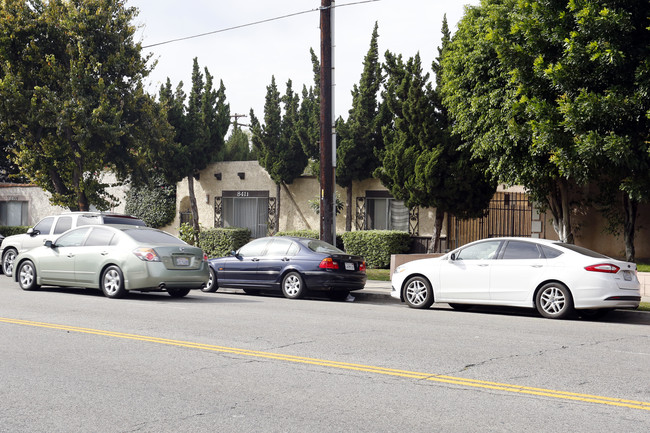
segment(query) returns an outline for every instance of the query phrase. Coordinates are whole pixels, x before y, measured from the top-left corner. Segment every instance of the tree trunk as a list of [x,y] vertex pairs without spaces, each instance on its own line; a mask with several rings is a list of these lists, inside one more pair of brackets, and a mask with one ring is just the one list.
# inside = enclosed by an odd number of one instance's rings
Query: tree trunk
[[635,262],[635,248],[634,244],[636,217],[637,219],[638,201],[629,198],[629,194],[623,193],[623,202],[625,218],[624,223],[624,239],[626,255],[626,260],[630,262]]
[[346,187],[346,226],[345,228],[346,232],[350,232],[352,229],[352,206],[353,196],[352,183]]
[[428,253],[441,253],[440,243],[440,239],[444,217],[444,212],[437,208],[436,207],[436,212],[435,216],[434,227],[431,241]]
[[553,217],[553,226],[561,242],[574,243],[574,237],[571,224],[571,214],[569,192],[568,184],[566,180],[559,180],[556,185],[555,191],[547,196],[547,203]]
[[192,218],[192,224],[194,231],[194,238],[195,242],[194,245],[198,245],[199,221],[199,217],[197,204],[194,189],[194,178],[191,174],[188,178],[188,188],[190,203],[190,207]]

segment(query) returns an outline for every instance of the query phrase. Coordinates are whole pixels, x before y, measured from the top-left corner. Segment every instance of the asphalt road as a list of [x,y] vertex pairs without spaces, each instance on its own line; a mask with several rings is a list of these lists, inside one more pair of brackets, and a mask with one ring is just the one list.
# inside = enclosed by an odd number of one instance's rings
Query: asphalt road
[[650,313],[615,312],[604,321],[555,321],[540,318],[525,310],[483,309],[473,312],[458,312],[441,305],[426,311],[416,311],[379,295],[358,295],[354,302],[336,302],[320,299],[294,301],[275,296],[248,296],[238,293],[192,293],[185,299],[173,299],[165,294],[133,294],[122,300],[106,299],[97,292],[80,289],[48,289],[26,293],[4,276],[0,276],[0,432],[394,432],[647,432],[650,417]]

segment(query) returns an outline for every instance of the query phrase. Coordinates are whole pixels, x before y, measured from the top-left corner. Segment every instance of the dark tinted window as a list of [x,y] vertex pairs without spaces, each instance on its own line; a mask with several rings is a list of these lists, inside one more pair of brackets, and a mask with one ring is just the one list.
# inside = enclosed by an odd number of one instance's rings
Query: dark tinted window
[[125,229],[123,232],[136,241],[140,243],[149,244],[164,244],[185,245],[185,242],[165,232],[151,229]]
[[542,249],[544,254],[547,259],[550,259],[558,257],[563,254],[563,252],[553,248],[546,246],[541,246]]
[[54,230],[54,234],[60,234],[72,228],[72,217],[70,216],[66,216],[62,217],[59,217],[58,221],[56,223]]
[[146,226],[146,224],[140,219],[128,216],[110,215],[104,215],[103,218],[104,224],[125,224],[139,226]]
[[268,244],[266,255],[269,256],[287,256],[288,251],[292,245],[291,241],[287,239],[277,238],[273,239],[269,245]]
[[260,238],[249,243],[240,248],[238,254],[243,257],[250,257],[261,256],[265,249],[270,239],[268,238]]
[[34,227],[34,231],[38,231],[41,234],[49,234],[52,227],[54,221],[54,217],[47,217],[38,222],[36,226]]
[[90,233],[84,244],[86,246],[108,246],[111,242],[112,239],[115,234],[113,231],[102,228],[94,227]]
[[554,244],[568,249],[586,256],[594,258],[609,258],[609,257],[588,249],[583,247],[577,246],[572,244],[562,243],[559,242]]
[[338,254],[345,252],[330,244],[323,241],[317,240],[310,240],[308,243],[308,248],[315,252],[331,254]]
[[539,250],[536,244],[528,242],[514,241],[509,241],[506,246],[502,259],[535,259],[542,258]]
[[84,227],[79,229],[73,230],[58,238],[55,243],[57,247],[62,247],[81,246],[85,237],[87,233],[90,229],[90,227]]

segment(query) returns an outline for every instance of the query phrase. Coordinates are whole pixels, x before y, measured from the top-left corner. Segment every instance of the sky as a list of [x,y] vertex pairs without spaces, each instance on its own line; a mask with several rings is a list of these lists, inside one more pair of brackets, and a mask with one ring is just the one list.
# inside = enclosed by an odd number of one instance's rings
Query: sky
[[[274,75],[280,93],[285,94],[287,80],[291,79],[294,91],[300,93],[304,85],[313,87],[313,78],[310,48],[320,57],[320,0],[128,0],[127,5],[139,8],[139,13],[134,22],[138,27],[136,38],[144,47],[143,54],[151,53],[157,64],[147,80],[148,92],[155,95],[169,77],[174,87],[183,80],[185,91],[189,93],[193,60],[196,56],[201,69],[207,67],[215,82],[215,89],[223,80],[231,113],[248,115],[252,107],[257,117],[262,119],[266,89]],[[375,22],[378,23],[380,62],[388,50],[407,59],[419,53],[424,67],[428,71],[440,45],[442,21],[445,13],[453,35],[466,5],[478,5],[480,0],[337,0],[334,15],[334,72],[336,117],[347,118],[351,103],[351,90],[359,81]],[[152,46],[168,41],[211,32],[217,33],[191,39]],[[242,118],[239,123],[247,123],[248,119]]]

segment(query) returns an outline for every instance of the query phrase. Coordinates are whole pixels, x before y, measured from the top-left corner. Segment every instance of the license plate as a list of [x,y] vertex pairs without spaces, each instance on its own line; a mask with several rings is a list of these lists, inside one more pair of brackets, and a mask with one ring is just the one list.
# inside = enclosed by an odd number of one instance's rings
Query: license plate
[[632,273],[629,271],[624,271],[624,275],[623,273],[624,279],[626,281],[632,281]]
[[355,266],[354,263],[346,262],[345,265],[345,269],[349,271],[353,271],[355,270]]
[[186,257],[176,257],[175,260],[175,264],[178,266],[189,266],[190,264],[190,259]]

